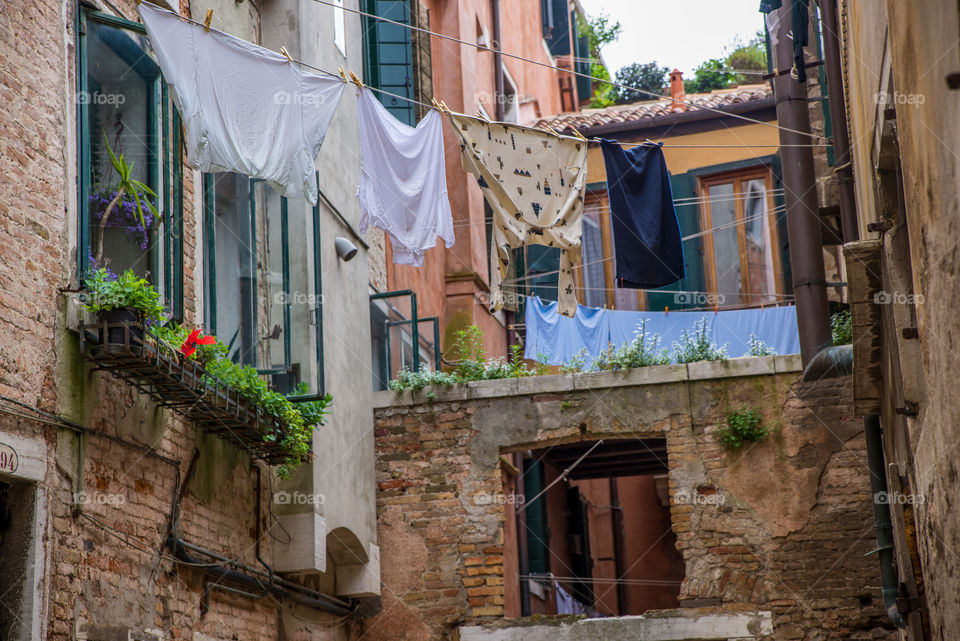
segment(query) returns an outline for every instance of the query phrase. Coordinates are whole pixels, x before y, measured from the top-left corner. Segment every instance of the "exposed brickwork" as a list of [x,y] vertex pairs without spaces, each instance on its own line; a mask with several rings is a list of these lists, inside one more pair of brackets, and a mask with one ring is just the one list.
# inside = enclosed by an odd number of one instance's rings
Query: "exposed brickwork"
[[[492,620],[503,615],[503,506],[478,504],[474,497],[501,491],[501,475],[497,460],[498,448],[516,449],[570,440],[660,435],[667,437],[672,526],[687,569],[679,599],[695,606],[719,600],[721,610],[772,610],[777,640],[887,638],[879,594],[879,574],[874,557],[863,557],[873,546],[872,514],[862,432],[850,412],[849,380],[802,384],[792,374],[620,388],[386,407],[376,412],[379,532],[384,558],[413,565],[403,575],[384,570],[384,612],[367,626],[370,639],[395,638],[398,630],[418,639],[449,639],[459,624]],[[734,453],[723,449],[717,435],[728,411],[743,404],[756,405],[775,429],[766,440]],[[411,557],[405,552],[418,544],[421,550]]]
[[[4,2],[0,15],[0,103],[0,307],[0,394],[72,419],[180,462],[179,469],[118,441],[91,436],[81,440],[75,433],[0,413],[0,443],[7,435],[20,434],[38,438],[47,448],[46,480],[37,485],[46,530],[41,530],[45,571],[40,578],[41,624],[49,640],[137,638],[154,629],[164,638],[203,641],[218,639],[348,639],[353,625],[317,610],[215,590],[210,594],[208,614],[200,615],[205,577],[200,569],[174,563],[164,545],[170,525],[171,504],[195,447],[203,454],[183,499],[178,535],[184,539],[255,567],[255,477],[246,456],[212,436],[198,435],[194,427],[168,411],[160,411],[123,382],[89,370],[81,360],[76,338],[64,330],[64,295],[58,290],[76,285],[76,126],[75,117],[76,1]],[[186,322],[196,323],[201,316],[195,292],[203,271],[197,249],[194,171],[183,167],[183,290]],[[270,472],[264,474],[262,527],[284,536],[269,516]],[[134,1],[115,2],[129,19],[136,16]],[[264,537],[264,559],[271,561],[271,538]]]

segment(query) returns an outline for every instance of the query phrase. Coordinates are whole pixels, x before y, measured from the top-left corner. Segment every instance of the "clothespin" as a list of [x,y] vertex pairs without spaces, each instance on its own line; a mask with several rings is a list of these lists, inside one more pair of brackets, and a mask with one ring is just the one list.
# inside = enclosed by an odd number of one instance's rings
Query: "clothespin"
[[665,306],[665,317],[669,315],[669,307],[667,306]]
[[213,9],[208,9],[206,15],[204,22],[204,28],[205,32],[209,32],[212,19],[213,15]]
[[716,302],[714,308],[715,315],[719,314],[718,313],[718,305]]
[[545,124],[544,126],[548,132],[549,132],[558,137],[560,137],[560,134],[550,126]]
[[574,135],[578,138],[584,142],[588,142],[587,140],[582,134],[579,130],[574,127],[570,127]]
[[447,105],[446,105],[444,101],[440,100],[438,101],[442,109],[447,115],[451,115],[451,112]]
[[349,74],[350,80],[360,88],[364,87],[364,86],[361,80],[355,74],[352,70],[348,72]]
[[490,120],[484,115],[482,111],[478,110],[476,116],[477,114],[477,117],[489,124]]
[[280,52],[287,58],[288,62],[293,62],[292,58],[285,47],[286,46],[281,46],[280,48]]
[[344,71],[344,70],[343,65],[339,66],[339,74],[345,83],[349,82]]

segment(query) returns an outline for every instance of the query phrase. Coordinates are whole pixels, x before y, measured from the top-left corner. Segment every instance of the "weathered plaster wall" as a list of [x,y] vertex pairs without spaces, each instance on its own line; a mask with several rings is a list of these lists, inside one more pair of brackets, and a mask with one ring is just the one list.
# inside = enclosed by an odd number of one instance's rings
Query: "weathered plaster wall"
[[[884,618],[879,603],[879,579],[874,560],[862,556],[872,548],[872,517],[861,431],[850,411],[850,391],[847,379],[799,384],[796,357],[772,357],[632,370],[625,372],[556,376],[473,383],[457,388],[402,393],[378,392],[376,415],[379,531],[385,558],[395,558],[404,574],[384,570],[384,612],[365,626],[368,638],[448,639],[461,623],[497,621],[503,614],[503,507],[479,499],[501,493],[500,453],[578,440],[666,437],[668,449],[671,524],[687,569],[680,593],[681,606],[773,612],[774,639],[884,637]],[[743,404],[758,406],[775,432],[762,442],[738,452],[724,451],[716,437],[727,411]]]
[[[897,319],[915,314],[920,341],[903,339],[900,331],[883,330],[885,346],[903,373],[899,381],[894,363],[882,363],[893,384],[884,389],[884,436],[890,487],[903,487],[910,504],[893,513],[914,513],[922,583],[932,639],[951,637],[960,627],[960,597],[956,588],[960,575],[960,562],[951,545],[960,538],[960,519],[956,510],[960,471],[955,455],[958,418],[955,377],[960,339],[955,297],[960,276],[960,259],[957,251],[960,168],[956,160],[960,142],[958,91],[949,89],[947,77],[960,71],[960,9],[954,1],[925,2],[922,9],[901,3],[848,0],[844,4],[846,67],[861,238],[879,238],[865,226],[898,209],[896,182],[876,169],[899,162],[904,225],[883,235],[885,290],[898,274],[907,276],[893,291],[895,296],[911,296],[892,306]],[[898,570],[910,577],[902,561],[910,556],[915,522],[905,522],[909,542],[900,546]],[[892,414],[904,399],[917,404],[919,411],[915,417]],[[884,180],[893,184],[893,203],[884,192]]]

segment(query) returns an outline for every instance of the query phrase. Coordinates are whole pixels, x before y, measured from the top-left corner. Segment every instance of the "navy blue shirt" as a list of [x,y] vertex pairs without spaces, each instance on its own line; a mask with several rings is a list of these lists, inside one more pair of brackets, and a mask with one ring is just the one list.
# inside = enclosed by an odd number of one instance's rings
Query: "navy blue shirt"
[[670,180],[661,146],[653,144],[644,144],[627,150],[615,141],[603,140],[601,144],[605,164],[611,221],[614,239],[617,286],[632,288],[656,288],[674,283],[684,277],[684,261],[679,225],[673,202]]

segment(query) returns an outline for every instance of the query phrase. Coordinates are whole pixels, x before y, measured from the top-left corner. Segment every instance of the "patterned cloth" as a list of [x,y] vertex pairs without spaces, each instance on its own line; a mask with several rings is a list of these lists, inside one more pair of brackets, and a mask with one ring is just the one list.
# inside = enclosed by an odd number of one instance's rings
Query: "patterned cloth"
[[503,307],[502,283],[511,261],[510,250],[533,244],[560,248],[558,299],[560,313],[573,317],[577,307],[571,266],[580,263],[583,198],[587,169],[587,143],[576,138],[561,137],[538,130],[511,124],[493,123],[461,114],[449,114],[461,143],[463,168],[475,176],[493,212],[493,242],[490,274],[491,312]]

